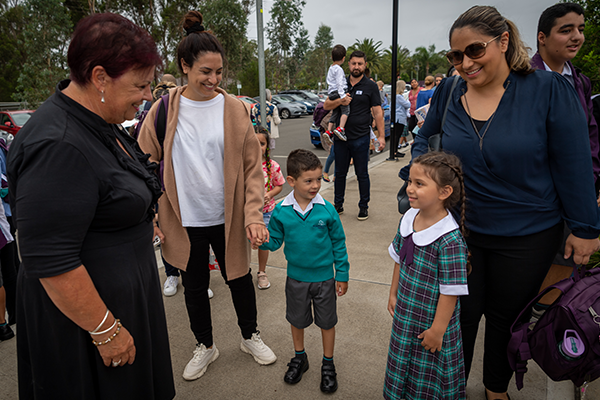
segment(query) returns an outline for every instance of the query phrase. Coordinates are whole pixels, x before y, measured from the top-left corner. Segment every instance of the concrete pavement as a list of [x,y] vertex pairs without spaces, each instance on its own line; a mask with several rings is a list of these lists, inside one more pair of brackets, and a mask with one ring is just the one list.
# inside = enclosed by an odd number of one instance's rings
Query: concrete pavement
[[[305,346],[311,365],[300,383],[288,386],[282,380],[293,351],[290,328],[285,318],[285,304],[284,285],[286,274],[286,264],[282,250],[271,253],[267,269],[271,285],[269,290],[257,290],[258,320],[262,338],[273,350],[278,357],[277,363],[269,366],[260,366],[248,355],[240,351],[240,335],[229,291],[218,272],[212,271],[211,287],[216,296],[211,300],[215,343],[221,354],[199,381],[187,382],[180,376],[191,356],[196,342],[190,330],[181,285],[176,296],[164,298],[168,322],[177,399],[315,399],[329,397],[344,399],[382,399],[382,390],[392,319],[386,309],[393,264],[386,250],[396,232],[400,216],[397,211],[396,194],[402,182],[397,176],[398,170],[409,162],[409,155],[398,162],[386,161],[387,153],[374,156],[370,164],[371,196],[368,221],[358,221],[358,188],[356,180],[352,174],[348,178],[346,193],[345,211],[341,218],[346,233],[350,264],[350,278],[348,294],[338,299],[338,317],[335,360],[340,388],[334,395],[324,395],[319,389],[322,348],[320,331],[314,325],[307,329],[305,335]],[[555,384],[549,381],[534,362],[530,362],[523,390],[517,391],[513,381],[508,389],[513,400],[573,400],[573,387],[570,382]],[[17,399],[17,390],[15,340],[0,343],[0,399]],[[485,399],[481,381],[483,343],[479,339],[467,391],[469,400]],[[600,385],[596,381],[588,389],[585,399],[600,399]],[[324,184],[321,193],[327,201],[333,202],[333,184]],[[257,272],[256,255],[254,251],[252,270]],[[479,338],[483,336],[481,327]]]

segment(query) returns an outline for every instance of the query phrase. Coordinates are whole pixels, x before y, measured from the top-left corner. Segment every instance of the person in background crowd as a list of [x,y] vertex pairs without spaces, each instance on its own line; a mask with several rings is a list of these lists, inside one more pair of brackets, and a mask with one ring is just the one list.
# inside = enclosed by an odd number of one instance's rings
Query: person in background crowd
[[154,207],[162,191],[155,172],[156,164],[150,163],[133,138],[118,129],[117,124],[132,119],[144,100],[151,101],[150,85],[161,59],[154,42],[147,32],[120,15],[99,13],[84,18],[76,26],[67,53],[71,79],[59,83],[54,94],[42,104],[15,138],[8,153],[8,179],[13,218],[18,230],[22,263],[18,278],[18,349],[19,399],[172,399],[175,395],[167,328],[155,254],[152,246]]
[[167,126],[163,147],[159,144],[153,122],[160,103],[155,103],[144,122],[139,137],[140,146],[154,162],[164,161],[163,181],[166,195],[159,200],[158,221],[155,232],[161,239],[164,258],[181,271],[186,306],[191,328],[197,343],[193,355],[183,371],[184,380],[194,380],[203,376],[209,365],[218,358],[219,352],[213,340],[211,308],[208,293],[210,279],[209,260],[209,246],[213,249],[223,278],[229,288],[242,336],[240,348],[262,365],[273,364],[277,358],[270,348],[264,344],[257,328],[256,296],[250,268],[250,243],[268,241],[268,231],[263,221],[264,187],[260,145],[250,119],[250,113],[241,100],[232,97],[218,87],[222,79],[224,50],[216,37],[204,29],[202,13],[190,10],[183,18],[182,25],[186,33],[177,48],[178,67],[188,80],[188,85],[170,90]]
[[[276,141],[279,137],[279,132],[278,125],[282,123],[278,113],[278,109],[275,105],[271,103],[272,97],[271,91],[268,89],[265,90],[266,98],[266,117],[267,123],[265,126],[269,132],[269,147],[271,150],[275,149]],[[258,126],[260,126],[261,116],[261,112],[260,103],[257,103],[251,110],[252,115]]]
[[444,75],[440,73],[437,73],[434,78],[435,78],[435,87],[439,86],[439,85],[444,78]]
[[[473,352],[481,317],[485,315],[485,338],[483,361],[483,382],[488,400],[508,400],[507,388],[513,373],[506,354],[511,324],[526,305],[538,292],[562,240],[564,218],[572,232],[567,240],[565,254],[573,257],[576,264],[586,264],[591,254],[600,248],[600,213],[596,201],[591,157],[582,156],[589,153],[589,138],[585,115],[573,89],[567,80],[558,75],[531,69],[527,51],[514,24],[502,16],[493,6],[474,6],[461,15],[449,30],[450,48],[447,57],[461,75],[450,99],[447,114],[443,140],[443,149],[459,157],[463,165],[466,195],[469,200],[466,219],[469,230],[466,240],[471,256],[472,271],[468,278],[469,295],[461,298],[461,321],[467,378],[473,361]],[[428,115],[412,147],[414,158],[428,151],[428,137],[441,131],[441,122],[450,92],[452,80],[444,80],[434,94]],[[400,176],[407,178],[407,171],[403,169]],[[569,132],[569,140],[565,140],[565,132]]]
[[[15,337],[14,333],[10,326],[10,323],[5,319],[6,301],[6,295],[5,286],[3,280],[3,270],[0,270],[0,341],[5,341]],[[14,243],[14,239],[10,232],[10,227],[4,213],[4,209],[0,206],[0,251],[10,243]]]
[[409,112],[411,104],[403,95],[404,90],[406,85],[405,81],[399,80],[396,85],[396,101],[395,124],[394,128],[397,133],[400,137],[399,143],[395,148],[404,147],[408,146],[408,139],[407,141],[408,132],[405,128],[407,124]]
[[412,133],[414,128],[417,126],[417,119],[415,113],[418,95],[421,90],[421,88],[418,83],[417,79],[411,79],[410,83],[411,89],[408,94],[408,99],[411,105],[409,110],[410,114],[408,120],[408,130]]
[[346,105],[350,104],[350,113],[346,127],[347,142],[335,138],[335,207],[339,215],[344,212],[343,204],[344,200],[347,174],[351,159],[354,159],[354,166],[358,181],[360,195],[358,219],[362,221],[368,219],[368,203],[370,199],[370,183],[368,171],[369,147],[370,143],[371,121],[373,114],[378,132],[379,151],[385,147],[385,133],[382,108],[380,102],[379,91],[376,84],[370,80],[366,74],[366,59],[363,51],[355,51],[350,55],[349,62],[350,75],[348,79],[348,95],[341,99],[332,100],[328,98],[323,105],[325,109],[332,110],[342,104]]
[[[378,86],[381,99],[381,106],[384,107],[388,105],[388,101],[387,94],[383,91],[384,83],[383,81],[378,81],[376,82]],[[402,89],[404,92],[404,87]]]
[[[20,262],[16,240],[6,243],[0,250],[0,269],[3,276],[4,286],[6,293],[6,311],[8,314],[8,326],[16,324],[16,299],[17,273],[19,268]],[[1,182],[0,195],[5,216],[10,228],[10,235],[16,238],[16,228],[12,219],[12,211],[9,202],[7,172],[7,162],[8,149],[4,140],[0,138],[0,164]]]
[[433,76],[427,76],[424,82],[425,86],[418,94],[416,105],[416,110],[430,103],[432,97],[435,90],[435,81]]
[[[600,170],[598,126],[593,114],[593,107],[591,98],[592,88],[589,78],[574,67],[571,61],[577,54],[585,40],[583,32],[585,24],[583,7],[573,3],[560,3],[546,9],[541,15],[538,24],[538,50],[531,60],[532,67],[537,69],[556,72],[565,77],[577,93],[579,101],[586,116],[594,179],[596,183],[596,194],[598,191]],[[565,242],[571,231],[565,223],[564,239],[562,245],[554,259],[553,264],[542,286],[542,290],[555,283],[570,276],[573,271],[574,264],[572,257],[565,259]],[[538,316],[559,297],[559,292],[551,292],[544,296],[534,308],[534,314]],[[563,118],[570,119],[570,115],[564,115]]]

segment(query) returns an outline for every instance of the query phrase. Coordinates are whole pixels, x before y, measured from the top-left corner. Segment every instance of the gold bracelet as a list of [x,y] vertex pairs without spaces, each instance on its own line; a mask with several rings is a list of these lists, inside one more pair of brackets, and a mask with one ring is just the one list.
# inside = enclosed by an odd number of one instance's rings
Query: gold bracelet
[[122,326],[119,319],[117,319],[117,328],[113,335],[108,338],[104,341],[98,342],[94,340],[92,340],[92,341],[95,346],[99,346],[107,344],[113,340],[120,332],[120,330]]

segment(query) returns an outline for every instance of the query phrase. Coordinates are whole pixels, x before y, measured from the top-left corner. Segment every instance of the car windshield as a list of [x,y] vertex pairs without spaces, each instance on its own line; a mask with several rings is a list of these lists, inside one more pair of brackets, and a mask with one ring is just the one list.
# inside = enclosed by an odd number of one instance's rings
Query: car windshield
[[277,100],[283,103],[291,103],[292,101],[287,98],[283,97],[279,97],[279,96],[277,97],[273,97]]
[[16,125],[22,127],[30,118],[32,114],[33,113],[18,113],[14,114],[10,114],[13,119]]
[[247,97],[241,97],[241,101],[242,100],[250,104],[258,103],[257,102],[257,101],[251,98]]
[[320,98],[316,95],[310,92],[304,92],[307,97],[311,99],[316,101],[320,101]]
[[291,94],[287,94],[289,95],[285,95],[292,98],[297,101],[303,102],[306,100],[298,95]]

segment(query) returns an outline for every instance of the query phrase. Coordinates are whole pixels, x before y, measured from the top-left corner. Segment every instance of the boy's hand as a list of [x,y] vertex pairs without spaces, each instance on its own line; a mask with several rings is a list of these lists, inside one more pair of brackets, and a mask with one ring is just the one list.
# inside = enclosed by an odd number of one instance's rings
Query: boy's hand
[[265,205],[270,202],[271,198],[272,198],[270,192],[266,192],[268,193],[265,193],[264,199],[264,203]]
[[437,332],[432,328],[430,328],[418,335],[418,338],[423,340],[421,344],[425,349],[435,353],[435,351],[441,351],[442,347],[444,332]]
[[347,293],[348,287],[348,282],[340,282],[336,281],[336,292],[338,296],[342,296]]

